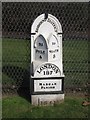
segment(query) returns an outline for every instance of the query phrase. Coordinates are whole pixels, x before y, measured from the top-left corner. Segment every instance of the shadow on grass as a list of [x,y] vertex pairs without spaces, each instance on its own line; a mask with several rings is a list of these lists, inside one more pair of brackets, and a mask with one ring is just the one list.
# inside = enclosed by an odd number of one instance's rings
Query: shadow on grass
[[[22,67],[14,66],[9,66],[11,65],[7,66],[3,66],[2,71],[2,72],[10,78],[11,81],[12,79],[12,84],[10,80],[11,86],[8,87],[11,89],[13,89],[14,92],[14,89],[18,89],[17,90],[18,95],[26,99],[30,102],[31,102],[30,93],[30,67],[28,70],[24,69],[20,68]],[[5,86],[7,86],[7,82],[6,81]],[[3,76],[3,80],[4,82],[4,78]],[[4,85],[3,87],[5,88]],[[9,84],[9,81],[8,82]]]

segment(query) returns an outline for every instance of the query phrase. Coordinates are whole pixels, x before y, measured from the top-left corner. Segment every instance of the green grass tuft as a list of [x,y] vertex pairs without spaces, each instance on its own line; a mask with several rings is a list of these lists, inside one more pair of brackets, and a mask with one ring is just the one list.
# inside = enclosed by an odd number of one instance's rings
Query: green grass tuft
[[88,116],[88,107],[86,107],[82,106],[82,102],[86,99],[85,98],[69,97],[65,97],[65,101],[64,102],[59,104],[55,104],[54,106],[34,106],[29,103],[31,102],[29,102],[25,99],[21,97],[17,96],[15,97],[11,97],[3,98],[3,103],[2,101],[3,105],[3,118],[87,118]]

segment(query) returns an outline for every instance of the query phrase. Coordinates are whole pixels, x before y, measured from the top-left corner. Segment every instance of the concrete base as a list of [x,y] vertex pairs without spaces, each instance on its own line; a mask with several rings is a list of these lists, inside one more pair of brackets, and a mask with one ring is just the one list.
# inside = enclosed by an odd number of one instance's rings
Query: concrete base
[[32,105],[50,105],[51,104],[52,105],[56,103],[58,103],[64,100],[64,94],[47,94],[45,95],[31,95],[31,101]]

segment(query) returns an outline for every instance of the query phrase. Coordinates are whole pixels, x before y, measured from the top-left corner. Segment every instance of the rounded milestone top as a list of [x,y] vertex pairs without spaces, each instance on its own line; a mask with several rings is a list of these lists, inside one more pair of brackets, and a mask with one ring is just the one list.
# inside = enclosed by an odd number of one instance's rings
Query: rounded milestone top
[[[49,26],[47,27],[47,30],[45,29],[44,31],[46,30],[47,31],[49,28],[52,28],[50,30],[54,29],[55,32],[58,34],[58,33],[62,33],[62,27],[61,24],[59,21],[56,17],[50,14],[42,14],[37,17],[34,21],[31,28],[31,33],[38,33],[42,25],[43,29],[46,28],[46,26]],[[49,27],[50,26],[50,27]]]

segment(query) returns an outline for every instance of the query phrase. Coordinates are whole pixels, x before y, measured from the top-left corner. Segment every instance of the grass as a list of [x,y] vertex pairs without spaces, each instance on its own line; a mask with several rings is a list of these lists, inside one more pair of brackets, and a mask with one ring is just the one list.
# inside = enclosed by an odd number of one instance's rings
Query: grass
[[[3,118],[86,118],[88,115],[88,107],[84,107],[83,108],[82,103],[85,98],[69,97],[65,97],[65,101],[64,102],[60,104],[56,104],[53,106],[36,106],[36,107],[31,105],[27,100],[19,96],[12,96],[14,97],[9,97],[3,98]],[[30,42],[29,40],[15,39],[3,39],[2,42],[2,58],[3,62],[2,67],[3,65],[2,83],[6,85],[12,86],[14,84],[18,84],[19,86],[19,81],[25,81],[30,80],[28,76],[27,71],[30,71]],[[77,86],[84,86],[88,79],[88,72],[87,74],[88,68],[88,42],[84,40],[70,40],[66,41],[63,41],[63,57],[64,61],[65,79],[65,85],[68,86],[76,85]]]
[[2,114],[3,112],[2,117],[5,118],[87,118],[88,116],[88,107],[86,107],[82,106],[82,102],[86,99],[85,98],[69,97],[65,97],[65,101],[64,102],[59,104],[55,104],[54,106],[34,106],[30,104],[31,103],[27,101],[27,100],[23,98],[18,96],[13,96],[15,97],[11,97],[3,98],[2,105],[3,105]]
[[[65,71],[64,73],[66,77],[65,78],[65,84],[69,86],[76,84],[78,86],[84,86],[88,80],[88,41],[82,40],[67,40],[63,41],[63,49],[64,71]],[[4,83],[7,84],[13,82],[14,84],[17,80],[18,79],[23,79],[19,77],[23,74],[25,73],[21,71],[29,70],[30,68],[30,40],[14,39],[6,39],[6,38],[2,40],[2,51],[3,69],[3,85]]]
[[[3,39],[2,42],[3,40],[2,45],[2,57],[3,65],[7,64],[12,65],[16,66],[14,65],[16,65],[20,67],[25,68],[27,64],[25,64],[26,62],[30,61],[30,56],[29,58],[30,54],[30,48],[29,50],[30,46],[29,41],[28,40],[16,39]],[[20,63],[24,63],[24,64],[20,64]]]

